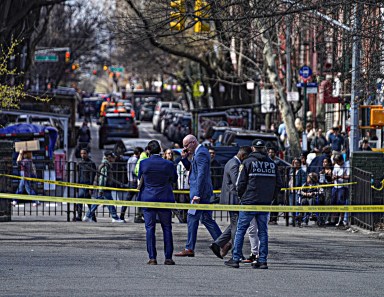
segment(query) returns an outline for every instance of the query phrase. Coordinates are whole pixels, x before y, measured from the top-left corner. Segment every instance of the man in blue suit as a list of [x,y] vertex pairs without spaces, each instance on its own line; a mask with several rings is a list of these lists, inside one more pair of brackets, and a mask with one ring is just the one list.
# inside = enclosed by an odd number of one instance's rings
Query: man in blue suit
[[[177,181],[177,175],[175,166],[172,162],[164,159],[160,155],[161,148],[158,141],[153,140],[148,143],[147,149],[149,153],[150,157],[141,162],[138,174],[139,179],[143,178],[143,182],[140,191],[138,200],[146,202],[164,202],[175,203],[172,184]],[[156,230],[156,216],[159,219],[162,227],[164,240],[165,265],[173,265],[176,263],[172,260],[173,248],[172,223],[172,214],[171,209],[163,209],[143,208],[144,220],[145,221],[147,250],[149,257],[148,265],[157,265],[157,256],[155,232]]]
[[[190,156],[192,155],[191,163],[187,157],[182,159],[182,161],[186,169],[190,171],[189,175],[190,189],[190,197],[191,203],[209,204],[213,191],[210,172],[210,156],[208,150],[204,146],[200,145],[194,135],[187,135],[183,140],[183,146]],[[219,227],[212,217],[212,211],[197,210],[193,211],[189,210],[187,219],[188,229],[188,237],[185,250],[184,250],[174,255],[176,256],[185,257],[194,257],[195,253],[194,253],[197,236],[198,224],[199,226],[199,219],[207,229],[214,240],[216,240],[222,233]]]

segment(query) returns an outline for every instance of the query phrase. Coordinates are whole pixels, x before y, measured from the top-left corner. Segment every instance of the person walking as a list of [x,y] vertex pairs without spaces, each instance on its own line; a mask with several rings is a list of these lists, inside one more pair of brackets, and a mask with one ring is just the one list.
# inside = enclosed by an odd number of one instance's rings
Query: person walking
[[[224,168],[223,180],[220,197],[220,204],[229,205],[238,205],[239,203],[236,190],[236,183],[238,176],[240,164],[245,160],[252,151],[250,146],[244,146],[239,149],[237,154],[227,162]],[[238,213],[237,211],[229,211],[230,220],[230,224],[225,230],[209,247],[212,251],[217,257],[222,259],[228,252],[232,246],[231,239],[234,240],[237,227]]]
[[[98,169],[98,173],[95,179],[95,184],[101,187],[109,187],[113,186],[112,169],[112,164],[117,156],[111,151],[106,151],[102,162]],[[95,214],[99,204],[93,204],[86,214],[83,218],[83,222],[92,222],[92,218]],[[113,205],[108,205],[109,212],[112,218],[112,222],[124,223],[125,222],[118,217],[116,207]],[[113,200],[111,190],[107,190],[103,189],[104,190],[99,190],[98,195],[98,199]]]
[[[160,202],[175,203],[172,185],[177,181],[177,174],[173,162],[164,159],[160,156],[161,148],[159,142],[155,140],[151,140],[147,146],[149,157],[141,162],[139,170],[138,178],[144,180],[140,190],[139,200],[145,202]],[[156,220],[159,219],[163,231],[165,260],[164,265],[174,265],[175,263],[172,258],[173,250],[172,221],[172,213],[171,209],[143,208],[144,217],[146,232],[146,241],[149,260],[147,264],[152,265],[157,265],[157,260],[156,239],[155,235],[156,229]]]
[[[282,186],[282,182],[276,165],[267,155],[265,148],[265,141],[257,139],[252,142],[252,149],[253,151],[243,163],[239,169],[239,174],[237,182],[237,189],[238,195],[241,205],[270,205],[276,193]],[[232,258],[223,264],[235,268],[239,268],[239,264],[241,259],[244,236],[253,218],[255,218],[258,226],[259,248],[259,257],[258,261],[252,264],[252,268],[264,269],[268,269],[267,261],[268,253],[268,221],[269,213],[257,211],[239,211],[238,223],[235,238]]]
[[[183,140],[183,146],[186,151],[193,156],[191,162],[186,158],[182,159],[185,166],[190,172],[189,176],[190,186],[190,197],[191,203],[209,204],[213,191],[212,183],[210,173],[210,156],[208,150],[198,142],[194,135],[188,134]],[[195,257],[195,247],[197,238],[197,234],[200,218],[202,223],[207,229],[214,241],[216,240],[222,233],[219,227],[212,217],[212,211],[200,210],[189,210],[187,218],[188,232],[188,237],[185,249],[174,256],[183,257]]]
[[[140,155],[144,150],[140,147],[136,147],[132,156],[128,159],[127,164],[127,187],[130,189],[136,189],[137,187],[138,181],[137,176],[134,172],[135,167]],[[124,198],[123,200],[129,201],[136,200],[137,198],[137,193],[135,192],[127,192],[127,194],[123,196]],[[121,209],[120,219],[124,221],[125,223],[125,214],[127,210],[128,206],[122,206]]]
[[[20,176],[23,177],[29,178],[34,177],[36,178],[36,169],[34,163],[33,165],[32,156],[32,152],[21,150],[20,150],[16,161],[18,166],[20,166]],[[27,195],[36,195],[36,193],[31,184],[31,181],[23,179],[20,179],[16,194],[23,194],[24,190],[29,194]],[[13,206],[16,206],[18,202],[17,200],[13,200],[12,203]],[[38,206],[39,202],[34,201],[32,206]]]
[[[89,154],[87,149],[83,148],[80,152],[81,160],[77,165],[78,175],[78,183],[86,185],[93,185],[97,170],[95,163],[90,159]],[[75,204],[75,209],[74,214],[75,216],[73,220],[76,221],[82,221],[83,204]],[[92,190],[87,188],[79,188],[78,198],[84,198],[89,199],[91,198]],[[96,218],[93,213],[92,221],[96,222]],[[88,203],[88,208],[92,207]],[[75,215],[77,210],[77,216]]]

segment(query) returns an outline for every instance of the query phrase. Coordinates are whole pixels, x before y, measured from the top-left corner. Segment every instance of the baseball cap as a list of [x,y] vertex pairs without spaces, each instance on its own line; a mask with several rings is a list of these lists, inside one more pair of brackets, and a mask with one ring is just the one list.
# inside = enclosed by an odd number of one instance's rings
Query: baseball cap
[[265,142],[263,140],[259,139],[255,139],[254,141],[253,139],[252,146],[255,147],[261,147],[259,148],[265,147]]
[[105,157],[110,157],[108,156],[116,157],[116,156],[113,151],[105,151],[104,154]]

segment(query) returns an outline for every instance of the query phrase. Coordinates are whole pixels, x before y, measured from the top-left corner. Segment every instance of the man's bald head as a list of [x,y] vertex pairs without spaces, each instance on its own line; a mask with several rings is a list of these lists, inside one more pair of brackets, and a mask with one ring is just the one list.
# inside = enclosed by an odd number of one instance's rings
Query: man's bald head
[[194,135],[190,134],[186,136],[185,136],[183,140],[183,148],[187,150],[188,150],[188,152],[193,154],[194,153],[196,149],[199,144],[196,137]]

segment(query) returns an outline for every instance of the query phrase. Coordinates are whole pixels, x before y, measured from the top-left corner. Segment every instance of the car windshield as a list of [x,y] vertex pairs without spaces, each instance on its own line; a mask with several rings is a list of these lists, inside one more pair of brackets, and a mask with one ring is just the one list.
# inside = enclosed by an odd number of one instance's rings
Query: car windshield
[[131,117],[120,117],[112,118],[112,117],[107,119],[107,124],[112,125],[124,125],[133,123],[133,118]]

